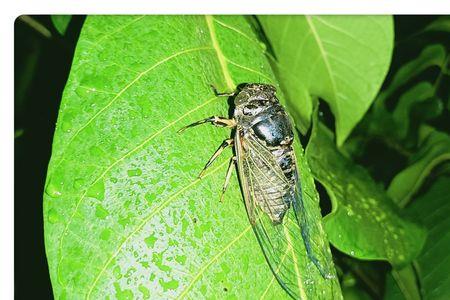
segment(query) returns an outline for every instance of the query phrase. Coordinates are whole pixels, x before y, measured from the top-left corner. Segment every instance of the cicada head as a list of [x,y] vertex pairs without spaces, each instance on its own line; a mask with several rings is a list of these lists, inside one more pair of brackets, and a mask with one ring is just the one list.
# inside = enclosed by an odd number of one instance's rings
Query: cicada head
[[278,99],[276,97],[276,89],[274,86],[267,84],[250,83],[243,85],[240,91],[237,95],[234,100],[235,107],[237,112],[241,115],[248,116],[255,116],[262,112],[275,103],[278,103]]

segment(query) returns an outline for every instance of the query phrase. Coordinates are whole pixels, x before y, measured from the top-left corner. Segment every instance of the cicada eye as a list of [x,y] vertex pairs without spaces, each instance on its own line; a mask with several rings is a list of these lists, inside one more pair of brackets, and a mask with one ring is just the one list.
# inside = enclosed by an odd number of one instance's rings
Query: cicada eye
[[250,95],[246,92],[241,92],[235,97],[234,102],[235,106],[239,106],[244,105],[249,101]]

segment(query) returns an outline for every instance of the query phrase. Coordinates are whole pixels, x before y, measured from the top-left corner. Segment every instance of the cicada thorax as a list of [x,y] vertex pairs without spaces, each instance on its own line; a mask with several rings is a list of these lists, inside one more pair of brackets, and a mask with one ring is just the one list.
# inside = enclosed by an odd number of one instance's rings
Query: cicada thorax
[[[252,160],[257,170],[249,170],[249,172],[258,172],[260,180],[255,186],[254,197],[258,205],[270,218],[275,225],[281,223],[286,212],[289,208],[293,200],[295,184],[297,178],[295,162],[292,145],[294,137],[290,120],[283,108],[280,104],[272,91],[262,92],[257,90],[256,96],[247,90],[246,98],[237,96],[236,106],[234,116],[237,123],[240,141],[244,151],[243,155],[249,155],[248,159]],[[266,160],[261,156],[261,152],[256,149],[250,149],[256,144],[261,145],[266,149],[265,153],[272,156]],[[279,168],[274,168],[269,164],[267,164],[267,160],[275,161]],[[283,178],[280,178],[280,170],[281,169]],[[258,141],[254,144],[250,141]]]
[[289,118],[284,111],[280,111],[273,114],[268,113],[267,117],[255,124],[250,128],[250,132],[254,133],[266,146],[270,151],[283,171],[286,177],[290,183],[294,183],[295,177],[294,178],[295,162],[293,155],[293,150],[292,146],[293,140],[293,133]]

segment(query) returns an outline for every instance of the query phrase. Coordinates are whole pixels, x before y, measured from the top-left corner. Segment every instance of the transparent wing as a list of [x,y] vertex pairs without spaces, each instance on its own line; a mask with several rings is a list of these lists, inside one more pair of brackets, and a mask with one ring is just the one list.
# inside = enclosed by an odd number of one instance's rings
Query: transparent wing
[[328,266],[325,267],[317,257],[327,257],[322,255],[316,255],[315,249],[327,251],[327,246],[318,245],[310,238],[310,219],[305,209],[302,198],[301,183],[297,180],[290,206],[285,215],[281,224],[275,224],[258,203],[266,203],[266,207],[270,208],[268,195],[260,192],[266,190],[268,186],[272,187],[272,192],[277,193],[276,188],[279,187],[281,193],[284,185],[289,184],[282,170],[275,160],[271,152],[255,138],[251,136],[243,140],[239,138],[239,131],[236,137],[236,146],[239,175],[249,218],[266,259],[276,279],[292,298],[299,299],[306,299],[306,293],[304,283],[304,276],[300,273],[302,261],[309,259],[319,270],[325,278],[331,277]]

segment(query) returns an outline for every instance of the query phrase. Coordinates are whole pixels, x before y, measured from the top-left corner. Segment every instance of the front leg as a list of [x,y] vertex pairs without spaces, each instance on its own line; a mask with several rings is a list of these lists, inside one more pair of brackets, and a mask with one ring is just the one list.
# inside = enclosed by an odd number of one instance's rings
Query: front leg
[[236,121],[233,119],[228,119],[223,117],[217,116],[213,116],[206,118],[193,123],[183,127],[176,132],[180,133],[182,132],[188,128],[207,123],[210,123],[217,127],[225,127],[234,128],[236,125]]

